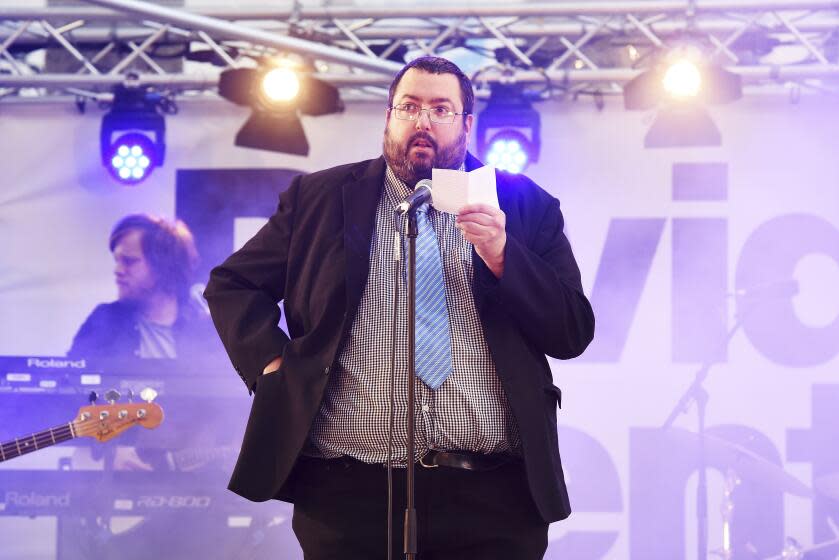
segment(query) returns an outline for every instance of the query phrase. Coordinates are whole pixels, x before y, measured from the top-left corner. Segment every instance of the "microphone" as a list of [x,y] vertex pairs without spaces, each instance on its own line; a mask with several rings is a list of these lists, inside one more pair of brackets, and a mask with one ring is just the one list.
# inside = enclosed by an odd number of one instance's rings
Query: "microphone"
[[423,179],[418,181],[412,193],[407,197],[396,207],[395,212],[400,215],[403,215],[415,209],[430,200],[432,195],[431,187],[433,182],[429,179]]

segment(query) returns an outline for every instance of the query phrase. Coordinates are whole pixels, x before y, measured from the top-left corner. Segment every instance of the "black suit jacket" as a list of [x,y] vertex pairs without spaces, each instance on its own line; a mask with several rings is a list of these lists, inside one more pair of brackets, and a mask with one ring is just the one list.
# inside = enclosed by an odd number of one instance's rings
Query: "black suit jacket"
[[[278,210],[248,243],[213,270],[205,293],[218,332],[239,375],[255,394],[240,456],[228,487],[250,500],[290,499],[286,483],[318,410],[342,339],[351,327],[368,275],[370,246],[375,225],[375,211],[383,186],[385,167],[383,157],[297,177],[280,197]],[[557,444],[556,410],[562,393],[555,387],[545,355],[565,359],[580,355],[593,337],[594,319],[591,307],[582,291],[579,271],[564,232],[559,202],[524,176],[497,173],[498,202],[506,215],[507,239],[504,276],[498,281],[473,250],[475,275],[473,290],[485,336],[520,432],[524,461],[532,496],[543,518],[548,522],[568,517],[570,510]],[[279,354],[283,358],[279,373],[261,376],[263,367]],[[278,301],[283,299],[290,338],[278,328]],[[467,170],[481,165],[469,155]]]
[[[67,353],[68,357],[116,360],[130,360],[138,357],[141,343],[140,334],[137,326],[141,316],[139,307],[135,304],[120,300],[99,304],[86,319],[75,335],[70,349]],[[195,303],[188,300],[179,302],[179,311],[177,319],[172,326],[177,356],[191,361],[198,360],[205,362],[208,355],[216,359],[222,356],[221,346],[212,340],[213,328],[209,318],[206,313],[195,308]]]

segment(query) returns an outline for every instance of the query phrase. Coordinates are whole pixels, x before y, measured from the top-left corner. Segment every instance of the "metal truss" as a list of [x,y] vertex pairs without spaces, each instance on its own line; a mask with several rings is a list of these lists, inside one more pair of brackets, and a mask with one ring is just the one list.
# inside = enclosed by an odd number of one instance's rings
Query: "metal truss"
[[0,8],[0,103],[16,100],[82,98],[107,99],[116,84],[146,86],[179,97],[214,96],[219,73],[226,68],[258,65],[268,59],[287,58],[339,87],[346,99],[382,98],[393,73],[400,67],[405,55],[434,54],[453,58],[472,74],[481,96],[493,83],[520,84],[545,96],[621,94],[621,86],[658,60],[668,49],[691,44],[711,60],[742,76],[748,91],[839,92],[839,0],[682,0],[604,1],[418,7],[378,6],[289,7],[259,10],[184,10],[137,0],[87,0],[89,6],[34,9]]

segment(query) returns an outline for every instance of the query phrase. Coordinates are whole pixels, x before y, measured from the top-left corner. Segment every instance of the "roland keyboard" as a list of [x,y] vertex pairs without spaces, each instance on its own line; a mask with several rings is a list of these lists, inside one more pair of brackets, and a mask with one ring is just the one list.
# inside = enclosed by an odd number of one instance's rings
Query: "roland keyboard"
[[229,472],[137,472],[12,470],[4,469],[0,471],[0,516],[125,515],[152,515],[156,513],[179,512],[185,515],[211,512],[221,512],[231,515],[244,514],[249,510],[247,501],[226,490]]
[[129,390],[136,395],[144,388],[150,387],[162,396],[187,396],[222,397],[236,395],[245,392],[244,386],[229,364],[218,361],[183,361],[175,359],[145,359],[105,360],[73,359],[61,357],[23,356],[0,356],[0,399],[6,394],[52,394],[79,395],[115,389],[125,395]]

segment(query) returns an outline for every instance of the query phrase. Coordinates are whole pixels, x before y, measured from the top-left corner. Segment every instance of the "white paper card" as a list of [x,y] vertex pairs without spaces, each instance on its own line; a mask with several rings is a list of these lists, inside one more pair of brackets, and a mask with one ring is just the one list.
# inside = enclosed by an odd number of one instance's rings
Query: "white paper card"
[[432,169],[432,205],[438,210],[456,215],[465,204],[484,203],[499,209],[496,186],[495,168],[491,166],[485,166],[469,172],[447,169]]

